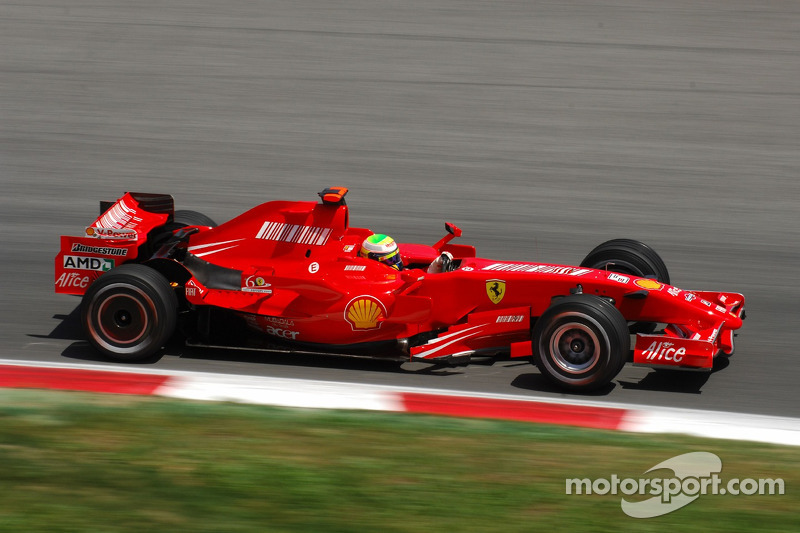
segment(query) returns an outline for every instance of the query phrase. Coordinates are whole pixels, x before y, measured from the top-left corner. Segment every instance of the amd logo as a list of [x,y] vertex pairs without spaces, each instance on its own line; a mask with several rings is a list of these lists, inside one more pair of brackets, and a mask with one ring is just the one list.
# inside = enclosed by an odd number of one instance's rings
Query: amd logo
[[63,266],[68,269],[97,271],[102,272],[106,272],[114,268],[115,264],[114,260],[110,259],[84,256],[73,256],[69,255],[63,257]]

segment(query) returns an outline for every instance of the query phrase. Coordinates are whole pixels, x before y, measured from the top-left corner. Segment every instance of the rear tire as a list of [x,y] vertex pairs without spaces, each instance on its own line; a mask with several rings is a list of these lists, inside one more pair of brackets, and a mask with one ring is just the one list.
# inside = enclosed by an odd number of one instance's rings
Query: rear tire
[[187,226],[202,226],[217,227],[217,223],[207,216],[199,212],[188,210],[178,210],[174,212],[173,221],[155,230],[148,240],[147,248],[144,255],[148,257],[159,251],[162,245],[170,239],[176,231]]
[[90,343],[109,358],[120,361],[134,361],[144,359],[156,354],[172,336],[176,328],[178,300],[167,279],[158,272],[142,264],[124,264],[104,274],[90,286],[83,298],[81,306],[81,320]]
[[619,372],[627,360],[630,349],[630,338],[626,321],[620,312],[608,300],[592,295],[579,294],[561,298],[551,305],[535,323],[532,335],[534,363],[549,380],[564,388],[583,391],[593,390],[608,384]]
[[209,217],[199,212],[188,210],[176,210],[173,217],[173,222],[181,227],[190,226],[204,226],[217,227],[217,223]]

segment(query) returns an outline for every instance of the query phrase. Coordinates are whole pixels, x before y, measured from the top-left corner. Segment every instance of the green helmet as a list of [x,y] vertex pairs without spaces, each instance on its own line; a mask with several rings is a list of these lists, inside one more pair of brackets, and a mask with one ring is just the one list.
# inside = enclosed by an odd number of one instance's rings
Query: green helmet
[[378,261],[397,270],[402,270],[403,266],[397,243],[390,237],[384,234],[373,234],[364,240],[360,252],[360,256]]

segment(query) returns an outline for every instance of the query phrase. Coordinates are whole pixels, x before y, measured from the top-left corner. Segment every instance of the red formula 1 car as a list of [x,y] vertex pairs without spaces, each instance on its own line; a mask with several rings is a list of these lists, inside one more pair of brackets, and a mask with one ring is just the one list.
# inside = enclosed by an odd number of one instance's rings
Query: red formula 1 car
[[374,232],[350,226],[344,188],[331,188],[320,193],[321,201],[272,201],[258,206],[219,226],[200,212],[176,211],[170,195],[127,193],[114,203],[101,203],[101,214],[80,237],[63,236],[55,264],[55,292],[82,295],[81,320],[92,346],[115,360],[130,361],[154,356],[180,327],[192,345],[340,354],[430,362],[464,362],[472,355],[507,353],[512,357],[529,357],[545,376],[565,388],[585,390],[600,387],[613,379],[626,362],[675,369],[711,369],[715,356],[734,352],[734,331],[742,326],[745,298],[739,293],[682,290],[670,285],[668,270],[651,247],[634,240],[612,240],[593,249],[578,267],[477,258],[474,247],[450,242],[462,232],[448,222],[446,236],[433,245],[399,244],[400,264],[392,266],[361,255],[362,243]]

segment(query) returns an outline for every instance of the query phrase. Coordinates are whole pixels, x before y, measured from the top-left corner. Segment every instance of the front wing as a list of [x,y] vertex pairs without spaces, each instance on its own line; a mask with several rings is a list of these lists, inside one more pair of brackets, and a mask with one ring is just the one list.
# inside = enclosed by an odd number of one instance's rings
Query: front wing
[[696,369],[711,370],[714,359],[719,354],[731,355],[734,351],[734,331],[740,327],[742,321],[745,317],[744,298],[742,294],[699,291],[690,291],[693,295],[717,309],[726,319],[714,321],[710,327],[668,324],[663,334],[653,335],[640,334],[636,336],[633,363],[639,365],[683,369]]

